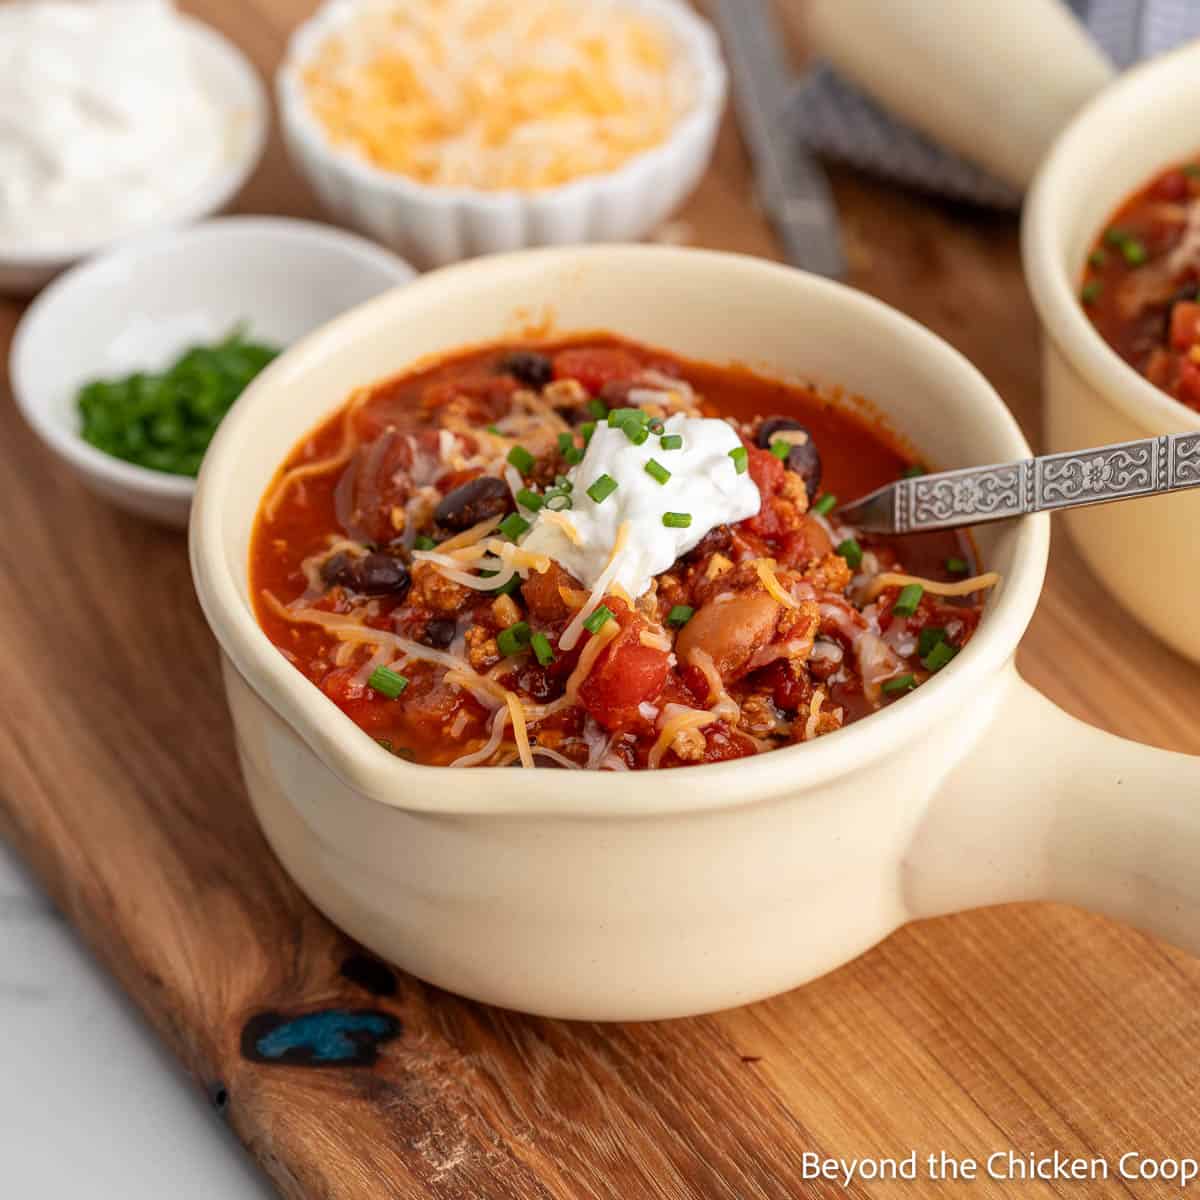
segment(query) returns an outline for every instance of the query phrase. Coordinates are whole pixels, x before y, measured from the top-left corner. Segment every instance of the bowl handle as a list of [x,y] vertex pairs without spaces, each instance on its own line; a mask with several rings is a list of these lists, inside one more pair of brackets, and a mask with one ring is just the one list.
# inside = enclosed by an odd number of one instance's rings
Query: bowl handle
[[902,119],[1019,189],[1027,186],[1054,138],[1078,108],[1106,85],[1114,72],[1110,63],[1060,0],[809,0],[805,22],[811,46],[845,76]]
[[1200,758],[1159,750],[1110,735],[1067,715],[1021,679],[1011,666],[997,691],[981,737],[942,782],[903,864],[905,896],[913,916],[922,917],[1007,901],[1044,900],[1068,903],[1113,916],[1200,955]]

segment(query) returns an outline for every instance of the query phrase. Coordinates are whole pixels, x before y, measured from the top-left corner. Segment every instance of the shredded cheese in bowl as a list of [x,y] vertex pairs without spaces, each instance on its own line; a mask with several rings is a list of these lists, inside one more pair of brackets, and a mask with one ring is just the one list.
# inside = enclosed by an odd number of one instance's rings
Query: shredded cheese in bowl
[[399,0],[362,0],[343,6],[346,14],[301,70],[303,89],[310,111],[330,141],[376,167],[428,185],[495,191],[538,191],[617,169],[634,157],[665,142],[696,101],[697,80],[665,24],[627,0]]

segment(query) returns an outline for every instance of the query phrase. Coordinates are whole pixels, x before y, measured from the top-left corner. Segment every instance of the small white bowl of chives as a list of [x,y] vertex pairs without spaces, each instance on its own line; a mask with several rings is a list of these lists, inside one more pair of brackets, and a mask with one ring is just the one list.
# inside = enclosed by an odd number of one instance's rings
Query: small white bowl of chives
[[[272,355],[343,312],[413,277],[404,261],[360,237],[321,224],[278,218],[232,217],[142,239],[74,268],[49,286],[30,307],[17,330],[10,358],[10,375],[20,412],[44,444],[71,468],[87,488],[129,512],[178,528],[187,522],[199,462],[212,431],[235,394],[230,381],[246,382]],[[179,359],[195,347],[202,352],[179,370]]]

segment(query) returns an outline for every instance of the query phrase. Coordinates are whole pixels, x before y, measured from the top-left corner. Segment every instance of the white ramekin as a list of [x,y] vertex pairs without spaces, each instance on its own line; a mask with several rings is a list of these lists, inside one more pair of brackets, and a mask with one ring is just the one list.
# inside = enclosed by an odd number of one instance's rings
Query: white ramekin
[[196,19],[181,15],[180,20],[200,85],[225,114],[228,133],[226,165],[204,183],[179,209],[163,215],[161,219],[120,238],[86,241],[48,251],[35,248],[0,253],[0,292],[16,295],[30,295],[71,264],[129,240],[160,229],[184,226],[220,211],[236,196],[261,159],[267,139],[269,112],[266,93],[252,64],[228,38]]
[[356,235],[318,223],[272,217],[226,217],[137,239],[73,268],[51,284],[29,307],[14,335],[9,364],[13,393],[23,417],[47,448],[66,464],[93,493],[131,513],[174,527],[185,526],[196,484],[194,478],[157,471],[116,458],[82,440],[76,398],[80,386],[93,379],[164,368],[191,344],[218,341],[243,322],[253,336],[284,348],[344,311],[412,278],[414,271],[390,252]]
[[[1043,401],[1047,449],[1061,451],[1176,433],[1200,432],[1200,415],[1162,392],[1119,357],[1098,334],[1077,298],[1084,261],[1096,237],[1122,201],[1167,166],[1200,152],[1200,41],[1124,74],[1078,114],[1054,144],[1027,200],[1022,233],[1025,275],[1043,327]],[[1196,618],[1196,598],[1200,591],[1200,556],[1196,550],[1196,532],[1200,527],[1200,490],[1070,512],[1063,514],[1088,565],[1135,617],[1178,651],[1200,662],[1200,624]]]
[[470,257],[536,246],[638,240],[667,218],[698,183],[711,157],[725,101],[726,75],[715,31],[681,0],[626,0],[632,6],[646,11],[666,23],[697,75],[696,103],[666,142],[630,160],[618,170],[539,192],[496,192],[427,186],[370,164],[346,148],[333,146],[308,106],[299,74],[321,43],[355,13],[355,0],[329,0],[293,33],[275,81],[282,129],[291,157],[333,217],[383,242],[423,269]]
[[1066,717],[1016,677],[1012,656],[1040,595],[1050,532],[1046,515],[980,529],[983,558],[1004,576],[971,643],[944,671],[894,706],[818,741],[738,761],[663,772],[608,773],[423,767],[400,760],[375,743],[285,659],[259,628],[250,605],[247,550],[260,497],[290,448],[355,389],[427,355],[519,334],[531,312],[547,315],[556,332],[608,330],[708,361],[732,361],[868,396],[937,463],[971,465],[1024,458],[1029,448],[999,396],[968,362],[925,329],[869,297],[826,280],[751,258],[661,247],[587,248],[497,256],[429,275],[338,320],[292,349],[257,379],[219,431],[202,470],[191,526],[191,561],[200,602],[221,646],[225,682],[250,799],[274,852],[316,905],[363,944],[425,979],[470,997],[537,1013],[594,1020],[672,1017],[744,1003],[792,987],[847,961],[911,918],[1012,899],[1063,899],[1128,919],[1200,949],[1200,761],[1123,742]]

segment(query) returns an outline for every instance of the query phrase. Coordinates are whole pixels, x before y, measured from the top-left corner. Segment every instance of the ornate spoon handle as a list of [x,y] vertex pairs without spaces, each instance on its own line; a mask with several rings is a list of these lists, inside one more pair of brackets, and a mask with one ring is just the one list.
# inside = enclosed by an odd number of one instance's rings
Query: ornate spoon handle
[[1118,501],[1200,487],[1200,433],[1186,433],[1146,439],[1091,449],[1042,456],[1013,463],[963,469],[902,479],[837,510],[841,520],[870,532],[899,534],[971,525],[1043,511]]

